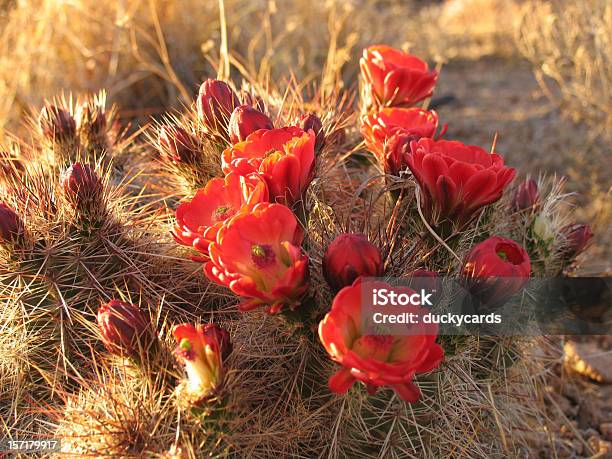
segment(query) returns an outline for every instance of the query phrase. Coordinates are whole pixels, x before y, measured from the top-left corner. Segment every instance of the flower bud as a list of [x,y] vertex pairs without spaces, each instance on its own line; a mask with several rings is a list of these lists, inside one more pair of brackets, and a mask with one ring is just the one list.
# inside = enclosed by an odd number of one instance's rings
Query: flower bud
[[383,271],[383,266],[382,257],[379,249],[370,242],[364,235],[358,234],[341,234],[330,243],[324,255],[322,266],[324,276],[331,288],[335,291],[350,285],[360,276],[369,277],[374,277],[382,275]]
[[161,147],[163,155],[168,159],[176,163],[193,163],[199,154],[199,149],[197,140],[183,128],[176,126],[165,125],[161,127],[159,135],[159,144]]
[[246,105],[240,105],[232,113],[229,124],[229,133],[230,141],[235,144],[246,139],[248,135],[260,129],[264,129],[268,130],[273,129],[273,124],[269,117],[253,107]]
[[233,349],[233,345],[231,341],[229,333],[223,328],[211,323],[203,326],[203,330],[205,335],[211,339],[217,341],[219,345],[221,356],[224,361],[228,358],[231,353]]
[[51,105],[48,105],[43,108],[40,114],[38,122],[42,133],[46,138],[55,142],[67,142],[73,140],[76,136],[76,122],[69,112],[59,107]]
[[555,236],[550,220],[543,215],[538,215],[535,219],[533,223],[533,233],[539,240],[548,244],[554,240]]
[[139,349],[146,350],[152,339],[149,319],[146,315],[138,306],[117,300],[113,300],[108,303],[100,306],[97,316],[97,320],[103,343],[108,351],[112,354],[122,356],[137,356]]
[[84,103],[79,108],[77,115],[78,125],[81,130],[86,132],[90,137],[98,137],[104,134],[107,128],[107,118],[103,108],[95,104],[89,103]]
[[93,168],[88,164],[83,164],[77,162],[67,169],[63,176],[62,184],[66,197],[75,204],[77,208],[81,208],[87,204],[96,202],[99,198],[102,192],[102,182]]
[[226,133],[230,116],[233,111],[240,103],[236,94],[228,84],[219,80],[208,79],[200,86],[197,104],[198,116],[205,126],[214,131]]
[[565,238],[566,243],[565,250],[566,257],[571,260],[583,252],[593,235],[591,228],[587,225],[575,224],[570,224],[563,228],[561,231]]
[[537,181],[530,179],[526,179],[518,186],[513,197],[512,206],[515,211],[519,211],[534,208],[537,204],[539,200]]
[[239,98],[242,104],[250,106],[258,110],[263,113],[266,113],[266,106],[263,100],[260,96],[254,95],[250,92],[245,90],[241,90],[240,93]]
[[322,123],[319,117],[314,113],[310,112],[302,115],[299,121],[299,127],[303,129],[307,133],[310,129],[314,132],[316,137],[315,144],[315,151],[319,153],[325,144],[325,135]]
[[0,243],[14,242],[22,234],[24,230],[23,222],[16,212],[14,211],[4,203],[0,202]]

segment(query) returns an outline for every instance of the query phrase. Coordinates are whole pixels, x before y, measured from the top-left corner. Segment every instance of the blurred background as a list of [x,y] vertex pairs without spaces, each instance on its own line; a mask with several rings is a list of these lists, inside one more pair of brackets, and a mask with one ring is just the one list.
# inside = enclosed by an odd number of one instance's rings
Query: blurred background
[[216,75],[220,50],[227,45],[232,57],[232,78],[248,73],[260,81],[282,81],[293,77],[305,83],[326,84],[326,78],[350,88],[355,85],[361,48],[374,43],[385,43],[408,50],[442,67],[437,93],[441,121],[449,123],[448,137],[489,147],[497,134],[497,148],[511,164],[528,174],[558,174],[568,177],[568,192],[579,192],[574,202],[579,206],[578,219],[593,223],[597,241],[587,254],[584,274],[601,274],[610,271],[610,201],[612,102],[612,3],[608,0],[527,1],[511,0],[449,0],[443,1],[391,0],[0,0],[0,139],[10,133],[19,133],[32,106],[58,94],[92,92],[106,88],[110,101],[118,105],[122,121],[137,126],[168,109],[189,103],[203,78]]

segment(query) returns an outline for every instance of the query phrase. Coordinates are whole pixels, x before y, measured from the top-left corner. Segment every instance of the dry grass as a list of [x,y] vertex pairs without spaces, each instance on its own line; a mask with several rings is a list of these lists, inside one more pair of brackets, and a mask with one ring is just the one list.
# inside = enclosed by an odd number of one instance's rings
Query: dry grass
[[[222,39],[218,0],[132,0],[128,1],[92,0],[65,1],[45,0],[24,0],[0,5],[0,137],[3,129],[18,130],[21,117],[30,106],[67,89],[77,93],[93,93],[103,88],[107,90],[110,102],[119,102],[123,119],[141,121],[168,108],[189,103],[198,83],[206,76],[216,75]],[[490,54],[513,54],[513,49],[508,47],[514,2],[471,0],[461,0],[424,7],[417,1],[385,0],[301,0],[290,2],[274,0],[224,0],[228,44],[237,69],[254,76],[260,81],[286,79],[293,75],[305,83],[319,78],[321,68],[325,68],[328,75],[340,74],[348,85],[355,80],[357,59],[363,47],[380,41],[410,49],[431,59],[474,58]]]
[[564,106],[572,117],[588,121],[595,126],[599,134],[608,135],[612,127],[612,60],[610,53],[612,46],[612,5],[607,0],[594,0],[567,2],[554,0],[543,2],[529,2],[523,7],[520,25],[517,30],[517,42],[521,51],[536,67],[536,74],[544,92],[548,97]]

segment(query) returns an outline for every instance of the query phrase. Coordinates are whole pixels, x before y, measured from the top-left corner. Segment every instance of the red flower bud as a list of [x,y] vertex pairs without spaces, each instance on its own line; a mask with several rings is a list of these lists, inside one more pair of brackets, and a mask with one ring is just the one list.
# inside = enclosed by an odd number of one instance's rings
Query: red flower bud
[[59,107],[51,105],[43,107],[39,117],[39,126],[43,135],[50,140],[57,142],[64,142],[72,140],[76,137],[76,122],[69,112]]
[[96,137],[104,134],[107,128],[107,118],[103,108],[95,104],[89,103],[85,103],[80,106],[77,115],[79,128],[86,131],[90,136]]
[[240,103],[236,94],[228,84],[219,80],[208,79],[200,86],[197,104],[198,116],[205,126],[214,131],[226,133],[230,116],[233,111]]
[[512,206],[515,211],[519,211],[534,208],[537,204],[539,200],[537,181],[531,179],[527,179],[520,183],[515,192],[512,203]]
[[213,340],[219,343],[220,352],[221,354],[222,360],[226,360],[231,353],[233,349],[233,345],[229,333],[225,329],[211,323],[212,324],[205,324],[203,327],[204,335]]
[[316,137],[315,144],[315,151],[319,153],[325,144],[325,135],[322,123],[319,117],[314,113],[310,112],[302,115],[299,121],[299,127],[306,132],[310,130],[314,131]]
[[78,208],[88,203],[93,203],[99,198],[102,191],[102,182],[93,168],[88,164],[83,164],[77,162],[67,169],[63,176],[62,184],[66,197],[71,201],[75,203]]
[[103,343],[109,352],[115,355],[122,355],[133,356],[137,355],[139,349],[146,350],[152,338],[150,327],[150,320],[140,308],[131,304],[117,300],[113,300],[108,303],[100,306],[97,316],[97,320]]
[[24,231],[23,223],[18,215],[9,207],[0,201],[0,243],[11,242],[15,241]]
[[229,124],[229,131],[230,141],[234,144],[245,140],[249,134],[260,129],[268,130],[273,129],[273,124],[269,117],[260,111],[248,105],[240,105],[232,112]]
[[566,244],[564,252],[568,260],[571,260],[583,252],[593,235],[591,228],[587,225],[571,224],[563,228],[561,231],[565,238]]
[[199,153],[199,149],[197,140],[183,128],[176,126],[165,125],[161,127],[158,140],[164,157],[176,163],[193,163]]
[[255,95],[245,90],[241,90],[239,98],[243,105],[247,105],[252,107],[258,110],[263,113],[267,112],[265,104],[263,100],[260,96]]
[[359,276],[370,277],[376,277],[382,275],[383,271],[383,266],[382,257],[379,249],[370,242],[364,235],[358,234],[341,234],[330,243],[324,255],[322,265],[324,276],[331,288],[335,291],[339,290],[343,287],[351,285]]

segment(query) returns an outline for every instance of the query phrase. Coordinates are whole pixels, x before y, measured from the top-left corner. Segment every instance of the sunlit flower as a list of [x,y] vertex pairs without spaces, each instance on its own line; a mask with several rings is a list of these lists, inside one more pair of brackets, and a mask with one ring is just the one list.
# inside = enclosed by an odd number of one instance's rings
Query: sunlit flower
[[438,223],[446,219],[460,226],[467,222],[479,209],[500,199],[505,188],[512,180],[516,170],[505,166],[503,158],[499,154],[489,153],[480,147],[464,144],[457,141],[435,140],[424,138],[411,143],[411,152],[407,158],[408,165],[420,187],[422,200],[422,207],[426,215],[431,221]]
[[503,304],[511,297],[520,291],[527,282],[531,272],[531,265],[529,256],[522,246],[510,239],[495,236],[489,238],[473,247],[466,258],[462,273],[466,282],[467,288],[482,308],[492,309]]
[[322,268],[324,276],[331,288],[336,291],[346,286],[351,285],[359,276],[370,277],[382,276],[383,268],[382,256],[379,249],[367,239],[367,237],[361,234],[341,234],[334,239],[328,246],[324,255],[322,263]]
[[307,289],[308,258],[300,249],[303,238],[303,233],[296,218],[289,208],[279,204],[262,203],[255,206],[252,211],[238,214],[219,229],[216,240],[209,245],[210,262],[205,265],[205,274],[213,281],[228,287],[244,300],[237,306],[244,311],[263,306],[270,314],[278,313],[285,307],[293,309],[299,306],[300,298]]
[[311,131],[307,133],[297,127],[286,127],[281,129],[259,130],[249,135],[245,141],[237,143],[224,151],[222,157],[222,168],[225,173],[234,172],[245,174],[256,172],[260,174],[267,183],[270,195],[270,200],[288,205],[292,204],[300,199],[313,178],[315,134]]
[[438,117],[436,111],[429,111],[418,108],[405,108],[389,107],[377,112],[372,112],[363,117],[361,131],[366,143],[367,149],[374,154],[385,172],[394,175],[399,175],[400,171],[405,170],[407,166],[406,157],[410,150],[410,142],[424,137],[433,138],[436,134],[438,126]]
[[203,189],[198,190],[193,199],[180,204],[176,211],[176,223],[172,234],[177,242],[183,245],[191,246],[205,255],[208,253],[209,243],[215,240],[219,228],[230,218],[241,210],[250,208],[258,203],[268,201],[268,192],[266,184],[256,173],[245,176],[230,172],[225,178],[215,178],[209,181]]
[[175,354],[177,358],[185,367],[188,378],[188,391],[195,400],[202,399],[211,395],[222,385],[224,377],[224,370],[223,361],[231,351],[231,343],[227,332],[213,324],[193,326],[187,322],[174,327],[173,335],[177,343]]
[[[408,402],[416,402],[420,397],[420,389],[412,382],[415,375],[431,371],[439,366],[444,356],[444,352],[441,346],[435,343],[438,329],[437,325],[421,323],[410,325],[410,333],[400,336],[365,334],[362,313],[362,293],[380,289],[394,290],[398,293],[412,291],[393,287],[387,283],[375,281],[368,282],[358,279],[353,285],[343,288],[335,297],[330,311],[319,325],[319,337],[330,357],[342,366],[329,380],[330,389],[337,393],[344,393],[357,381],[364,382],[370,394],[375,393],[380,386],[388,386],[393,388],[400,398]],[[402,312],[411,312],[422,317],[426,310],[416,307],[403,307]]]
[[367,107],[373,106],[389,106],[412,105],[430,96],[436,84],[438,73],[429,69],[427,63],[416,57],[385,45],[379,45],[366,48],[360,61],[361,73],[364,84],[364,102]]

